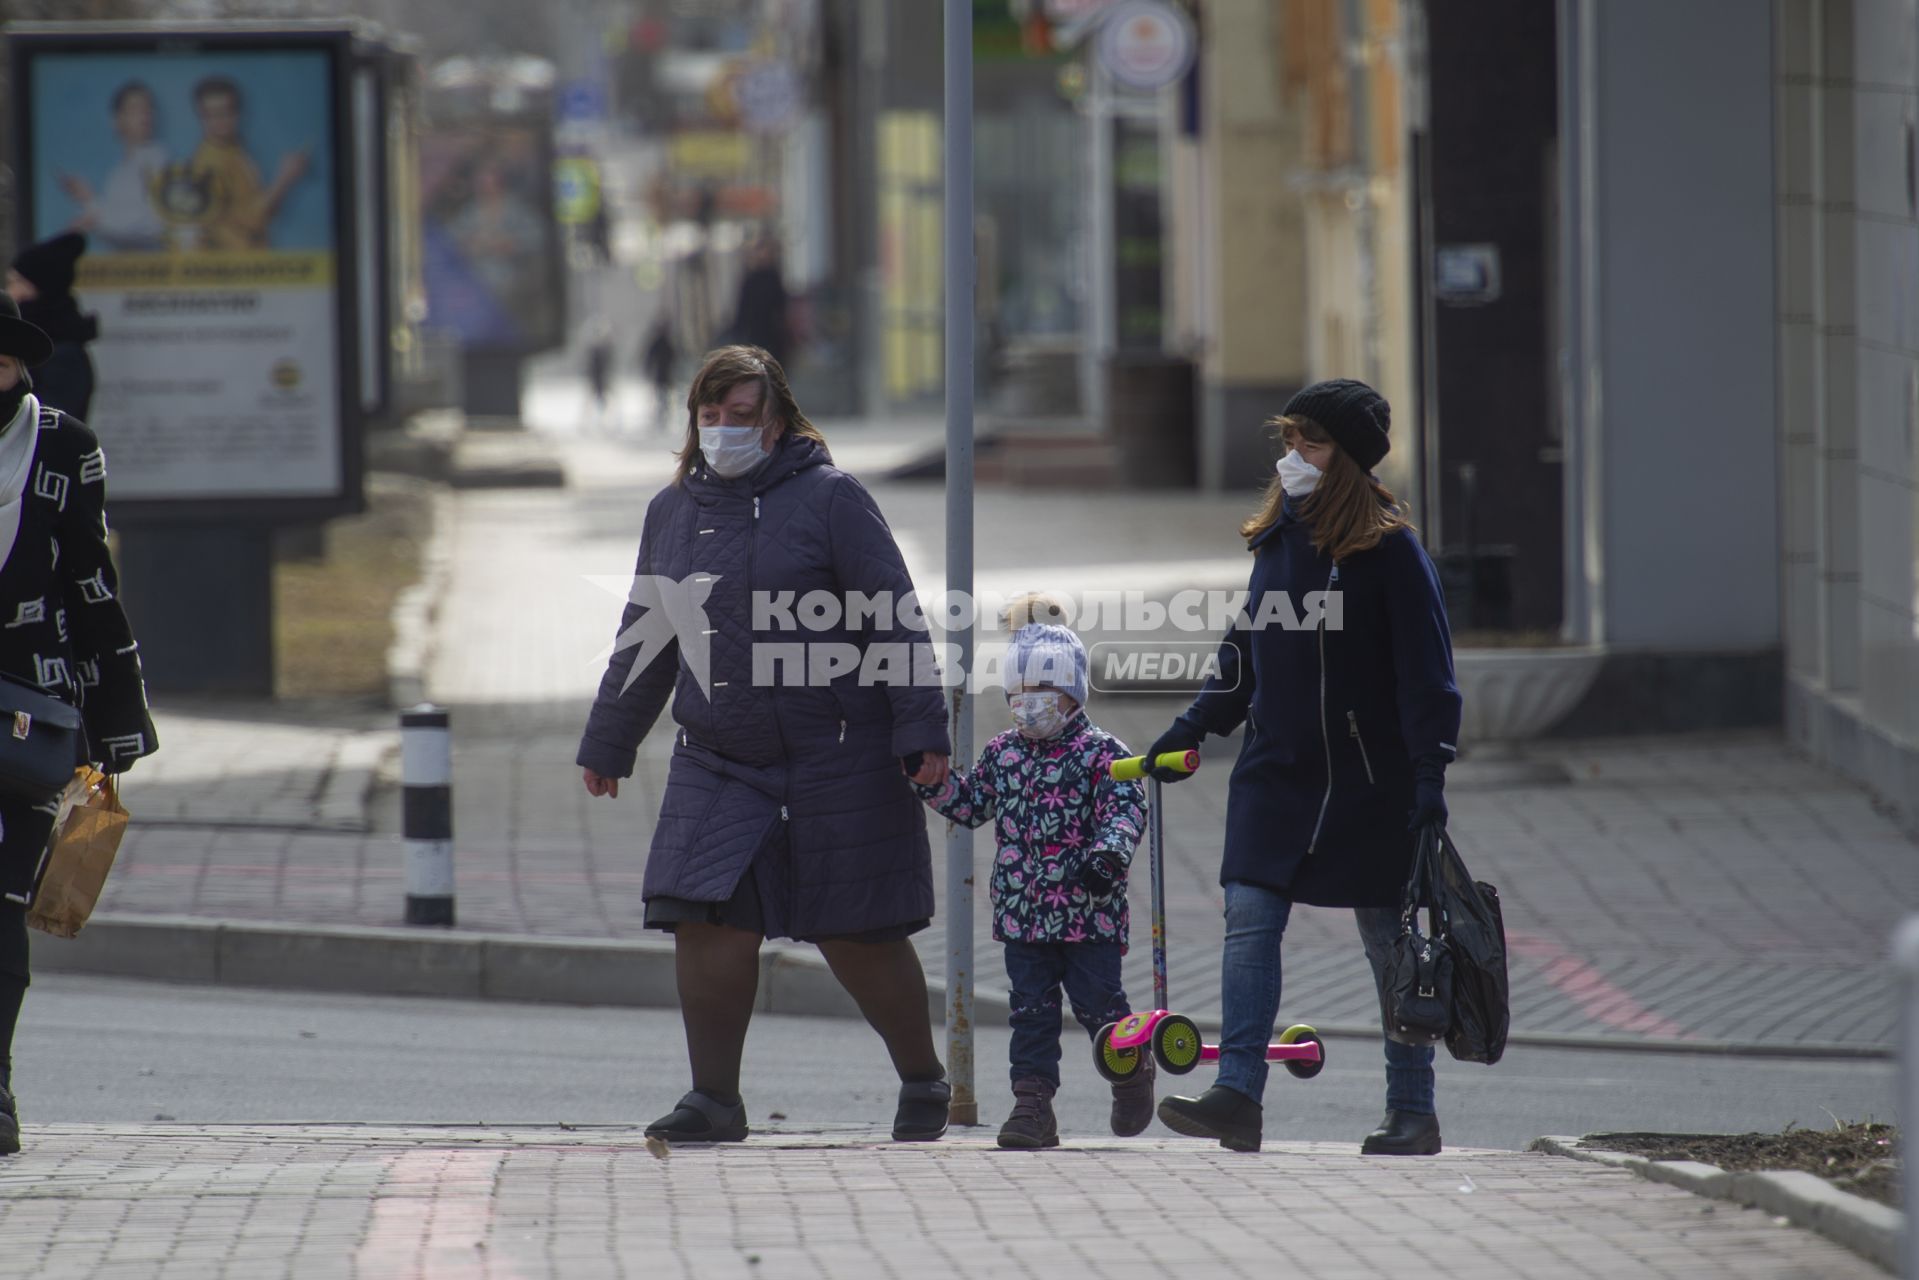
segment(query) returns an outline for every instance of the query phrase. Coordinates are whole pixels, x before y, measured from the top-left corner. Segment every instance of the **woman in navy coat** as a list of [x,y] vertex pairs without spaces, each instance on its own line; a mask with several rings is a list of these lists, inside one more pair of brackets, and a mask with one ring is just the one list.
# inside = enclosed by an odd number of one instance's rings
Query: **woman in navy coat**
[[[740,1061],[756,993],[761,939],[782,937],[817,943],[835,975],[885,1042],[903,1084],[892,1134],[898,1140],[935,1140],[945,1132],[950,1091],[933,1043],[926,983],[909,935],[928,925],[935,905],[924,811],[908,782],[943,783],[951,745],[929,639],[909,604],[914,586],[874,499],[855,478],[833,466],[823,438],[798,409],[780,365],[762,348],[732,345],[709,354],[689,392],[687,433],[676,478],[653,499],[645,516],[633,592],[577,756],[590,795],[614,797],[633,769],[637,748],[670,699],[678,728],[644,878],[646,925],[672,932],[694,1089],[646,1132],[669,1141],[738,1141],[748,1133],[739,1087]],[[802,643],[809,654],[854,653],[883,659],[847,670],[788,660]],[[793,608],[810,595],[835,601],[884,600],[906,608],[841,608],[835,616]]]
[[[1158,1113],[1169,1128],[1240,1150],[1258,1150],[1267,1070],[1264,1053],[1281,1001],[1281,942],[1293,903],[1353,908],[1376,981],[1399,924],[1397,911],[1420,830],[1445,820],[1444,771],[1455,755],[1461,705],[1453,674],[1450,634],[1437,576],[1402,507],[1370,472],[1389,450],[1389,404],[1365,383],[1337,379],[1303,389],[1275,422],[1288,446],[1263,508],[1240,529],[1255,556],[1246,611],[1221,643],[1219,672],[1152,748],[1152,754],[1197,747],[1203,738],[1247,727],[1229,785],[1222,882],[1226,905],[1221,1058],[1217,1083],[1200,1097],[1163,1099]],[[1440,1150],[1430,1049],[1386,1041],[1387,1116],[1361,1147],[1366,1154],[1431,1154]]]

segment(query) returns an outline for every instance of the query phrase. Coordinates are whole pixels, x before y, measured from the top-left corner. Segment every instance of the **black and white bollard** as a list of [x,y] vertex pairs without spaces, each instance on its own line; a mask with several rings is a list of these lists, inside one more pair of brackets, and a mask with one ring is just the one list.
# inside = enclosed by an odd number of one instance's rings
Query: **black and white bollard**
[[403,829],[406,845],[406,924],[451,926],[456,922],[452,854],[451,760],[449,713],[445,709],[423,702],[401,714],[402,744]]

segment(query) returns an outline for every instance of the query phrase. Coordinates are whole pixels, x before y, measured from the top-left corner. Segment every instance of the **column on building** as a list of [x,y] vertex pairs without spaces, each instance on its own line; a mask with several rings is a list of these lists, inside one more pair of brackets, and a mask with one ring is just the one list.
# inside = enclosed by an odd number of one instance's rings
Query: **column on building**
[[1202,11],[1197,137],[1176,141],[1173,160],[1173,329],[1200,353],[1201,485],[1207,489],[1251,492],[1270,478],[1274,454],[1261,424],[1279,410],[1307,376],[1307,259],[1302,203],[1292,181],[1301,163],[1301,116],[1285,102],[1281,8],[1262,0],[1208,0]]
[[1568,187],[1562,194],[1568,265],[1564,280],[1568,425],[1568,629],[1572,638],[1610,651],[1597,684],[1571,723],[1586,732],[1778,723],[1781,681],[1779,463],[1776,445],[1774,207],[1772,138],[1773,33],[1745,0],[1565,0],[1560,9]]
[[1820,758],[1872,785],[1919,822],[1919,399],[1919,120],[1919,7],[1910,0],[1777,0],[1774,100],[1777,185],[1779,451],[1784,518],[1783,593],[1787,662],[1786,716],[1793,737]]

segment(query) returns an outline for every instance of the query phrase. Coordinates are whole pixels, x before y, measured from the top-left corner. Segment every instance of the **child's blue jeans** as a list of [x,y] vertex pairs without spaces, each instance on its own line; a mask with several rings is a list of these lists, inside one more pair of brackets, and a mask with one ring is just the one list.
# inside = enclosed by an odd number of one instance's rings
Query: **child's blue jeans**
[[1033,943],[1004,943],[1010,995],[1011,1079],[1040,1078],[1057,1088],[1060,1082],[1062,987],[1071,1003],[1075,1019],[1094,1037],[1101,1027],[1132,1013],[1123,989],[1121,973],[1122,947],[1112,942]]
[[[1225,885],[1226,934],[1222,968],[1222,1031],[1218,1083],[1259,1101],[1269,1074],[1264,1054],[1277,1017],[1281,994],[1281,945],[1292,907],[1291,899],[1272,890],[1240,881]],[[1384,1038],[1388,1109],[1423,1114],[1435,1113],[1434,1048],[1401,1044]],[[1355,914],[1361,940],[1377,983],[1400,923],[1397,909],[1357,908]]]

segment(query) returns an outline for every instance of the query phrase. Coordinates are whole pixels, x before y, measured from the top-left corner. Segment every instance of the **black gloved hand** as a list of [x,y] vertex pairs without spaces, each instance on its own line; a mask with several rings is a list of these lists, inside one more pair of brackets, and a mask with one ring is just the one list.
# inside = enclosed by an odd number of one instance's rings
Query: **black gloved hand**
[[1433,825],[1444,827],[1450,817],[1444,795],[1444,776],[1447,762],[1445,758],[1437,755],[1420,756],[1414,766],[1414,807],[1408,830],[1417,832]]
[[1174,783],[1186,780],[1191,774],[1154,767],[1153,762],[1165,753],[1197,750],[1206,733],[1201,727],[1183,714],[1175,720],[1172,726],[1158,737],[1146,752],[1145,772],[1147,776],[1163,783]]
[[1108,851],[1094,850],[1082,862],[1077,873],[1077,881],[1094,901],[1099,901],[1110,897],[1115,892],[1122,869],[1118,859]]

